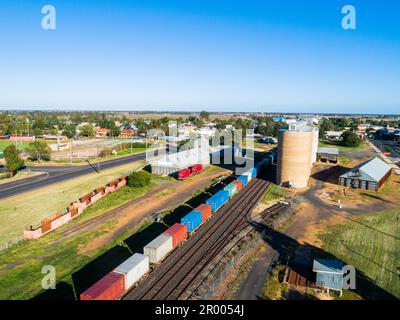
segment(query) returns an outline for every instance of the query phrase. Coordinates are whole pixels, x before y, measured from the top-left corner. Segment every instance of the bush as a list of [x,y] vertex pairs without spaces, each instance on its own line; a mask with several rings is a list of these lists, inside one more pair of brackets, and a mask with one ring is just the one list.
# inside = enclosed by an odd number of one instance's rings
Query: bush
[[51,149],[46,142],[42,141],[33,141],[35,142],[31,142],[25,150],[28,154],[30,159],[35,161],[35,160],[39,161],[39,162],[43,160],[47,161],[50,160],[51,156]]
[[361,144],[361,140],[358,136],[356,132],[352,131],[345,131],[342,135],[342,142],[343,146],[348,147],[357,147]]
[[135,188],[144,187],[149,185],[151,180],[151,176],[148,172],[144,171],[140,171],[136,172],[132,172],[127,178],[127,185],[130,187]]

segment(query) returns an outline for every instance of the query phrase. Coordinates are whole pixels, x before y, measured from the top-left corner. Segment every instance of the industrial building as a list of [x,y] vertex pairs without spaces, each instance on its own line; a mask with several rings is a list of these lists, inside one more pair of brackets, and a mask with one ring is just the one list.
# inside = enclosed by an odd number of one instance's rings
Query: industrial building
[[169,154],[161,158],[156,160],[151,163],[151,172],[154,174],[166,176],[171,175],[176,173],[180,170],[191,166],[197,164],[207,165],[210,164],[210,157],[208,152],[203,152],[199,149],[190,149],[186,150]]
[[150,160],[151,172],[154,174],[166,176],[177,174],[178,171],[198,164],[204,165],[208,165],[212,162],[214,163],[219,163],[219,159],[225,154],[233,154],[233,148],[226,146],[211,147],[207,139],[199,139],[194,142],[194,147],[190,149],[177,152],[173,152],[157,158],[151,161]]
[[318,143],[318,137],[319,129],[311,123],[304,121],[303,121],[292,124],[289,125],[288,129],[281,129],[279,133],[278,140],[277,178],[277,183],[282,186],[294,188],[306,188],[311,174],[312,165],[316,162]]
[[390,176],[392,168],[386,163],[378,158],[376,157],[363,163],[362,163],[339,177],[339,184],[343,186],[366,190],[378,191],[380,188]]
[[319,147],[317,151],[317,161],[333,163],[337,164],[336,163],[338,162],[339,150],[338,148],[320,147]]

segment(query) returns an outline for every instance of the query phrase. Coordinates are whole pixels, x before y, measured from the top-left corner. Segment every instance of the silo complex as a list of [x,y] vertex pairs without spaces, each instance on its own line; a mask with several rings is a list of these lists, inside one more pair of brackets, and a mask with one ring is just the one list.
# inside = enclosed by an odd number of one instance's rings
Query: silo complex
[[318,128],[314,126],[303,123],[298,123],[294,124],[290,124],[288,129],[283,129],[279,131],[278,148],[277,177],[277,182],[279,185],[296,188],[303,188],[307,187],[313,163],[315,163],[318,144]]

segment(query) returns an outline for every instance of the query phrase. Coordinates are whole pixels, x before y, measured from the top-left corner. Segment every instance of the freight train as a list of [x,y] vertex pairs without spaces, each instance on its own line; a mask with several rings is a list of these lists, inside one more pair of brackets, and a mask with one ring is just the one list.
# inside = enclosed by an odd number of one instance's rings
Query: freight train
[[[207,200],[205,204],[201,204],[182,218],[180,223],[176,223],[149,243],[143,249],[143,254],[137,252],[93,285],[80,295],[80,300],[116,300],[120,298],[150,271],[150,267],[156,265],[166,258],[166,256],[179,246],[219,210],[224,205],[252,180],[257,176],[257,168],[251,168],[238,177],[231,183],[227,185]],[[265,162],[260,162],[258,168],[267,164]]]
[[201,164],[197,164],[187,168],[185,168],[178,171],[178,179],[180,180],[184,180],[202,171],[203,170],[203,166]]

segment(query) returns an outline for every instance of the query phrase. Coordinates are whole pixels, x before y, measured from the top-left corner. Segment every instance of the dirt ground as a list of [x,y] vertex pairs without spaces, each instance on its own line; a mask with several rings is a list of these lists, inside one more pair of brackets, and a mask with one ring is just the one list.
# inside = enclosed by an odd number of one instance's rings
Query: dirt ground
[[[130,206],[121,210],[118,216],[113,217],[114,224],[109,229],[107,233],[97,238],[86,246],[81,248],[81,253],[96,249],[110,242],[127,229],[135,225],[137,225],[144,219],[152,215],[152,214],[174,208],[185,202],[191,198],[194,192],[204,189],[209,185],[211,180],[226,174],[230,174],[230,171],[224,169],[220,169],[212,172],[206,172],[187,181],[183,182],[176,182],[172,184],[170,188],[165,190],[156,197],[150,197],[144,197]],[[87,227],[91,229],[98,227],[95,223]],[[104,220],[99,223],[103,224]]]

